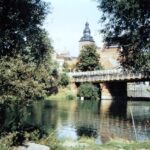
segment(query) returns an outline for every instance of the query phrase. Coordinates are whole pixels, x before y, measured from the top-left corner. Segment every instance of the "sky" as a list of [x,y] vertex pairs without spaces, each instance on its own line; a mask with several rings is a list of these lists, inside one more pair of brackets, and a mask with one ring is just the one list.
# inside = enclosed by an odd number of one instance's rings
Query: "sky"
[[97,46],[100,47],[102,46],[102,38],[100,33],[99,32],[101,25],[99,22],[100,14],[101,14],[97,8],[98,3],[93,0],[44,0],[47,2],[51,2],[52,12],[52,13],[48,15],[45,21],[44,26],[48,32],[51,39],[52,39],[52,43],[55,51],[59,53],[62,52],[69,52],[71,56],[78,56],[79,52],[79,41],[83,34],[83,30],[86,22],[89,22],[89,25],[91,30],[91,34],[93,37],[95,41]]

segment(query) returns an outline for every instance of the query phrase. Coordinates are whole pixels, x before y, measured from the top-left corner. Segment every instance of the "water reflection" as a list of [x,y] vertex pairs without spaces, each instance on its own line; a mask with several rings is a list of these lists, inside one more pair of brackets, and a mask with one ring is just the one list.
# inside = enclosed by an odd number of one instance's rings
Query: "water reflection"
[[78,136],[76,128],[69,126],[65,125],[65,126],[60,127],[57,129],[58,133],[57,131],[58,135],[57,133],[58,138],[63,140],[64,138],[67,139],[77,140],[78,138]]
[[[111,138],[118,137],[130,140],[135,140],[135,135],[133,131],[133,126],[130,111],[129,113],[129,108],[132,105],[136,107],[138,106],[137,110],[139,110],[139,113],[142,114],[142,118],[138,117],[135,116],[136,127],[138,139],[141,140],[145,140],[150,138],[150,127],[147,126],[146,131],[144,122],[150,121],[150,115],[149,111],[150,107],[150,102],[141,102],[113,101],[82,101],[77,101],[76,104],[76,109],[71,110],[71,108],[68,112],[68,120],[62,120],[62,124],[58,126],[62,126],[64,127],[68,125],[73,126],[78,136],[86,136],[90,137],[92,136],[97,138],[100,137],[101,141],[104,142],[109,139]],[[133,108],[133,114],[139,115],[135,112],[135,108],[134,110]],[[71,106],[75,101],[71,102],[70,102],[69,106]],[[59,111],[60,111],[61,114],[61,108]],[[147,108],[145,108],[145,104]]]
[[112,101],[108,111],[109,111],[109,115],[112,117],[118,117],[126,119],[124,118],[126,118],[127,110],[127,101],[123,101],[119,102],[115,101]]
[[81,137],[81,136],[88,137],[95,137],[95,139],[98,135],[98,133],[96,129],[93,129],[93,127],[89,127],[88,125],[88,127],[84,126],[81,126],[77,128],[77,135]]
[[21,126],[26,127],[35,127],[41,129],[48,134],[53,131],[56,131],[59,139],[63,139],[64,138],[76,140],[82,136],[94,137],[97,141],[101,142],[105,142],[111,138],[118,137],[130,140],[135,140],[135,135],[133,131],[133,127],[130,109],[132,109],[136,127],[138,140],[143,140],[150,139],[150,101],[145,102],[135,101],[134,102],[130,101],[77,101],[49,101],[35,102],[35,103],[23,108],[21,115],[17,113],[17,107],[13,105],[8,106],[10,107],[4,108],[0,107],[0,124],[3,130],[9,129],[13,130],[16,126],[16,118],[20,117],[21,122]]

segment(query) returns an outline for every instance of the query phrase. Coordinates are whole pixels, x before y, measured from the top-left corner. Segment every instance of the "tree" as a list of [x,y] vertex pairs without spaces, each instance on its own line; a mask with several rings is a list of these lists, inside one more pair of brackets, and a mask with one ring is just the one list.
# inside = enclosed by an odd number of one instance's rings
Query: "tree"
[[45,94],[45,89],[49,88],[55,85],[55,81],[51,74],[52,72],[52,66],[51,55],[53,48],[50,40],[46,31],[41,27],[48,11],[47,3],[46,3],[41,0],[1,0],[0,3],[0,64],[0,75],[1,79],[0,86],[0,100],[4,101],[5,100],[21,100],[25,101],[32,100],[36,100],[43,97]]
[[28,101],[37,100],[43,98],[44,94],[45,94],[44,87],[45,87],[47,83],[47,81],[48,77],[50,81],[49,73],[48,75],[46,68],[45,70],[44,66],[43,66],[37,69],[36,65],[34,64],[28,64],[22,61],[22,59],[19,55],[17,58],[7,57],[0,59],[0,79],[1,77],[0,84],[0,102],[2,102],[2,103],[8,100],[20,101],[20,100],[25,103],[24,104],[28,102]]
[[29,57],[29,55],[31,60],[31,58],[34,60],[38,58],[40,60],[42,59],[44,54],[47,53],[47,47],[45,47],[45,42],[47,41],[45,37],[45,31],[41,28],[44,20],[48,11],[47,3],[46,3],[41,0],[1,0],[0,3],[0,54],[0,58],[3,56],[14,56],[18,55],[18,54],[22,56],[24,55]]
[[30,62],[34,62],[39,65],[41,63],[46,63],[44,62],[52,63],[51,60],[51,55],[53,51],[53,47],[51,43],[51,39],[48,37],[48,33],[43,29],[40,29],[34,34],[27,38],[29,39],[27,43],[27,47],[24,49],[24,53],[23,54],[24,58],[26,57]]
[[125,69],[129,69],[135,71],[148,71],[150,70],[149,66],[147,69],[148,64],[147,59],[150,60],[150,54],[149,56],[150,46],[150,9],[149,11],[150,1],[148,0],[97,0],[98,4],[99,2],[98,8],[102,11],[103,15],[102,14],[101,20],[104,24],[104,28],[100,31],[104,34],[104,40],[107,44],[108,46],[112,44],[117,44],[119,45],[121,49],[120,56],[120,61],[122,65]]
[[69,83],[69,78],[67,74],[66,73],[62,73],[60,76],[60,79],[59,84],[64,87],[66,87]]
[[83,71],[89,71],[98,70],[102,68],[99,62],[100,57],[99,56],[96,51],[96,49],[95,45],[86,45],[86,47],[85,45],[81,51],[80,56],[79,54],[79,59],[76,66],[77,69]]
[[94,85],[90,83],[85,83],[81,84],[78,90],[77,96],[82,97],[83,97],[87,100],[95,100],[99,99],[99,89]]

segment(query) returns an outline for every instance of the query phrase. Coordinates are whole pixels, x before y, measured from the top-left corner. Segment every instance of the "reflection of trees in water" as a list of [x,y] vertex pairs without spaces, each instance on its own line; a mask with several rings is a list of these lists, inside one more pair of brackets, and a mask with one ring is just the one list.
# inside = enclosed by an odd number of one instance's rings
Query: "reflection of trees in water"
[[97,132],[98,134],[97,130],[99,126],[99,115],[100,101],[78,101],[78,105],[76,106],[78,106],[75,114],[74,115],[74,120],[77,131],[78,136],[84,136],[93,137],[97,137]]
[[27,117],[28,113],[26,113],[26,107],[19,102],[15,102],[17,103],[5,103],[0,105],[1,108],[0,109],[1,110],[3,111],[0,111],[0,115],[4,119],[0,120],[1,127],[4,127],[2,128],[1,128],[1,132],[10,132],[20,129],[23,124],[23,123]]
[[81,136],[91,137],[95,137],[96,138],[98,134],[97,130],[92,128],[93,127],[89,127],[82,126],[78,127],[77,128],[77,132],[78,136],[82,137]]
[[[57,121],[57,113],[55,113],[56,109],[56,106],[52,105],[53,109],[49,108],[50,107],[51,107],[49,103],[49,105],[44,102],[40,101],[41,102],[35,102],[27,106],[24,106],[20,103],[11,103],[7,105],[6,104],[2,105],[1,103],[0,108],[0,124],[1,128],[0,130],[1,136],[4,132],[6,134],[9,132],[18,132],[17,134],[16,141],[18,137],[19,138],[23,140],[24,134],[25,131],[30,133],[36,131],[38,131],[38,135],[40,139],[43,135],[47,135],[51,127],[55,128]],[[53,124],[52,126],[50,125]]]
[[[135,139],[135,134],[133,128],[132,120],[131,117],[131,113],[129,108],[131,107],[131,102],[133,105],[133,109],[132,109],[134,116],[135,123],[137,135],[138,135],[139,139],[148,139],[149,135],[148,134],[150,133],[146,127],[147,131],[145,131],[145,126],[143,122],[147,117],[145,119],[145,115],[144,111],[142,111],[142,108],[143,102],[139,102],[139,104],[137,104],[137,102],[116,101],[112,101],[111,105],[109,106],[108,115],[107,115],[103,118],[101,118],[101,120],[103,119],[101,130],[103,134],[103,135],[108,134],[113,137],[114,136],[123,138],[131,140]],[[142,116],[143,117],[139,117],[140,111]],[[143,110],[147,110],[149,109],[146,109],[145,105]],[[135,116],[137,115],[138,117]]]
[[99,116],[99,109],[98,111],[99,105],[99,101],[87,101],[81,102],[83,101],[78,101],[78,105],[77,110],[75,114],[75,121],[78,127],[78,125],[87,124],[90,126],[91,125],[92,127],[94,123],[95,125],[95,121],[96,117],[98,121]]
[[[111,101],[109,104],[106,100],[106,103],[96,101],[90,102],[92,101],[78,101],[78,104],[77,111],[74,115],[74,119],[75,125],[77,129],[77,134],[80,136],[84,135],[85,136],[89,136],[96,135],[95,133],[100,136],[101,136],[101,140],[106,139],[117,137],[123,138],[125,139],[134,140],[135,136],[133,128],[132,120],[127,117],[128,105],[127,101]],[[149,137],[148,135],[149,131],[145,131],[144,126],[145,128],[144,124],[137,124],[137,122],[136,121],[136,126],[139,138],[147,139]],[[139,110],[142,103],[139,104]],[[139,123],[141,120],[139,117],[138,119]],[[136,108],[136,107],[137,106],[133,107]],[[148,128],[145,129],[148,130]]]
[[[130,133],[125,131],[129,130],[128,126],[125,121],[127,108],[127,102],[120,102],[112,101],[105,111],[100,111],[105,109],[101,108],[101,107],[105,107],[105,105],[101,105],[101,101],[83,101],[85,102],[79,101],[78,104],[78,110],[75,117],[75,121],[77,130],[77,134],[80,136],[87,136],[92,137],[90,136],[96,137],[99,135],[101,136],[101,140],[112,138],[115,136],[120,137],[124,137],[128,139],[129,136],[131,140],[132,138],[133,140],[133,136],[130,137]],[[131,129],[131,133],[132,132],[132,128],[129,129]],[[130,124],[130,127],[131,127],[132,124]]]
[[99,113],[100,103],[100,101],[93,101],[88,100],[84,101],[78,101],[78,108],[77,109],[83,112],[83,111],[87,112],[86,111],[90,113],[97,114]]
[[133,131],[132,124],[131,122],[127,120],[127,101],[123,100],[115,100],[111,101],[107,108],[107,112],[105,109],[105,115],[100,116],[101,123],[100,132],[102,138],[107,139],[115,137],[118,137],[126,139],[134,139],[134,135]]

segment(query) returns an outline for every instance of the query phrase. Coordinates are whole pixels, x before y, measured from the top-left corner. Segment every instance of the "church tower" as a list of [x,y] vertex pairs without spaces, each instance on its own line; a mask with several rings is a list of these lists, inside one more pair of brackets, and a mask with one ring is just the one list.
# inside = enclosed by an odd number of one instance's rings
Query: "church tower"
[[92,35],[91,37],[91,32],[89,27],[89,23],[87,21],[85,24],[85,27],[83,31],[83,35],[80,40],[79,43],[79,47],[80,51],[85,45],[91,45],[95,44],[95,40],[94,42]]

